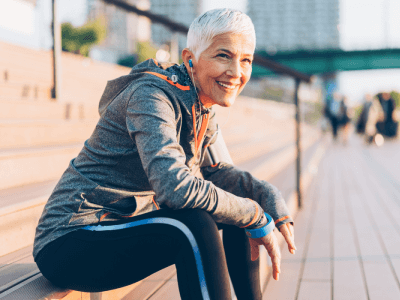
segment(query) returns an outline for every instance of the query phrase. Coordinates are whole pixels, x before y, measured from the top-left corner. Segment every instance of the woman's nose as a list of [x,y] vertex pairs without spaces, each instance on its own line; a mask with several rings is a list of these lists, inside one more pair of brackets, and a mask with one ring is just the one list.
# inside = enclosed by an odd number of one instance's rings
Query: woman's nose
[[241,66],[239,61],[235,60],[233,60],[230,64],[228,69],[227,71],[227,75],[228,75],[235,78],[239,78],[241,73]]

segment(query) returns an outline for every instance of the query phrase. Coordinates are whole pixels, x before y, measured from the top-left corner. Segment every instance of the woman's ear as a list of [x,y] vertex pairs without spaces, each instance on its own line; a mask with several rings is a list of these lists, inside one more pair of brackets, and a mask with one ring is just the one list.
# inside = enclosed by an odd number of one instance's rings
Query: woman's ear
[[[185,47],[182,51],[182,58],[185,65],[188,71],[190,68],[194,69],[194,56],[190,49],[186,48]],[[190,61],[192,62],[189,62]]]

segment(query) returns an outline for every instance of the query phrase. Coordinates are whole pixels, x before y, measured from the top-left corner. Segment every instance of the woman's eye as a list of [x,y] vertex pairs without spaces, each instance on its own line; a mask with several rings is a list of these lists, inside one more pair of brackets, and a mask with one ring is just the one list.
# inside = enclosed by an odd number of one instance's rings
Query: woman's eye
[[217,55],[219,57],[228,58],[230,57],[226,54],[222,53]]

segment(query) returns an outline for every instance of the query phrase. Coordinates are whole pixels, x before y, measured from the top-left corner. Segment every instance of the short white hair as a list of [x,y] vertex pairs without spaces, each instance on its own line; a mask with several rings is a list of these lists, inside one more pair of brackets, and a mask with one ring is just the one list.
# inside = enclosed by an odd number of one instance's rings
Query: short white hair
[[256,39],[254,26],[250,18],[250,17],[238,10],[225,8],[221,9],[216,9],[208,11],[197,17],[190,26],[187,37],[187,48],[189,48],[197,59],[199,58],[200,54],[210,46],[214,37],[218,35],[228,33],[249,35],[254,37],[254,43]]

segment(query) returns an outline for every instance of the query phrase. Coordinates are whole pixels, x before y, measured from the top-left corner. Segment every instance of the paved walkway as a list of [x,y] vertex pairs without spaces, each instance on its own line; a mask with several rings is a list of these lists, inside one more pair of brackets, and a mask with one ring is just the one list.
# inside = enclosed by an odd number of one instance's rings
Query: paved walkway
[[279,281],[269,280],[263,299],[296,300],[320,300],[329,299],[346,300],[383,299],[387,300],[400,299],[400,141],[388,141],[381,147],[366,147],[357,136],[353,136],[348,145],[332,144],[322,160],[317,174],[304,200],[304,208],[298,213],[295,222],[297,253],[291,256],[286,249],[283,249],[282,273]]

